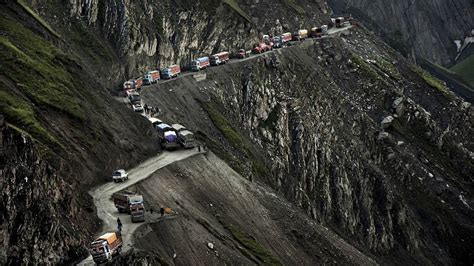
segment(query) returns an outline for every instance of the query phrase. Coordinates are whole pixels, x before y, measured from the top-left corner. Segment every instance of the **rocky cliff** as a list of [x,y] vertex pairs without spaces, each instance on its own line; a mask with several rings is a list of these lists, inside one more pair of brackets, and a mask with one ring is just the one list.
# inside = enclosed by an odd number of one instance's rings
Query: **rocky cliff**
[[[328,8],[325,1],[289,1],[283,0],[271,2],[261,1],[212,0],[200,1],[161,1],[157,3],[153,1],[126,1],[122,0],[98,1],[75,0],[70,2],[58,1],[47,5],[36,1],[30,1],[38,12],[66,33],[71,32],[77,34],[76,26],[80,25],[97,36],[110,47],[119,58],[114,76],[121,76],[114,82],[132,77],[147,70],[154,69],[176,63],[186,65],[192,58],[225,50],[233,52],[241,48],[250,49],[252,45],[263,34],[291,31],[300,26],[306,28],[321,24],[329,19]],[[87,47],[92,44],[84,43]]]
[[252,179],[267,182],[303,209],[310,216],[338,232],[367,252],[374,253],[381,263],[393,263],[394,258],[398,263],[472,263],[473,255],[467,243],[472,242],[472,177],[474,162],[472,141],[473,125],[473,110],[470,104],[453,95],[443,84],[409,62],[365,31],[357,29],[338,38],[305,43],[297,47],[277,51],[271,55],[207,71],[205,79],[198,82],[191,77],[162,85],[160,90],[145,90],[145,100],[163,107],[163,118],[182,122],[199,133],[212,149],[237,170]]
[[361,0],[329,0],[328,2],[336,13],[351,13],[357,18],[365,22],[370,28],[379,33],[401,51],[411,54],[413,48],[414,55],[425,58],[440,65],[449,65],[453,63],[457,52],[457,47],[454,41],[459,40],[463,41],[466,36],[474,27],[474,6],[471,0],[452,1],[438,0],[429,0],[415,1],[411,0],[393,1],[379,0],[375,1]]

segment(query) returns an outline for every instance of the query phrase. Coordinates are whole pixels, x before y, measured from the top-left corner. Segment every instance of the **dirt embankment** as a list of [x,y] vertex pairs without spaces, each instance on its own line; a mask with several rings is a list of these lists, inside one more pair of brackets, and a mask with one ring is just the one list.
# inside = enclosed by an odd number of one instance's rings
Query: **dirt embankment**
[[[337,236],[308,218],[296,208],[261,184],[249,182],[211,152],[204,155],[198,155],[171,165],[157,171],[154,175],[138,184],[135,189],[144,194],[147,204],[155,210],[154,214],[147,213],[148,219],[157,219],[157,223],[145,224],[134,233],[134,247],[153,252],[168,264],[187,265],[191,262],[195,265],[240,264],[280,263],[294,265],[321,263],[372,264],[373,261],[343,241]],[[160,217],[158,211],[161,206],[173,208],[174,213]]]

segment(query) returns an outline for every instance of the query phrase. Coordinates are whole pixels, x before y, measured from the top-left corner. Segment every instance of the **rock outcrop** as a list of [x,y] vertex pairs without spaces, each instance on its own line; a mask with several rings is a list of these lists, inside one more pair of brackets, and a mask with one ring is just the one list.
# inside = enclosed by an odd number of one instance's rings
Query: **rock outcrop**
[[[473,259],[468,243],[472,241],[472,177],[474,162],[472,141],[473,129],[473,111],[469,104],[456,97],[442,84],[361,29],[355,29],[337,38],[305,43],[295,48],[280,50],[270,55],[238,64],[207,70],[207,81],[195,82],[192,77],[161,85],[161,90],[145,91],[145,99],[152,104],[163,106],[163,116],[181,120],[193,130],[200,129],[212,150],[222,155],[234,168],[250,178],[266,181],[303,209],[310,216],[357,243],[361,249],[374,253],[380,262],[419,263],[467,263]],[[201,99],[205,113],[195,111],[194,98]],[[160,99],[176,99],[171,106]],[[224,148],[219,149],[214,142],[224,143]],[[173,106],[180,106],[178,114]]]
[[363,21],[374,30],[382,35],[387,41],[391,42],[403,51],[411,54],[412,48],[416,56],[425,58],[433,62],[444,65],[449,65],[453,63],[457,52],[456,40],[464,41],[474,27],[474,6],[471,0],[452,1],[438,0],[429,0],[415,1],[411,0],[395,1],[379,0],[375,1],[369,0],[328,0],[329,5],[338,13],[351,13],[357,18]]

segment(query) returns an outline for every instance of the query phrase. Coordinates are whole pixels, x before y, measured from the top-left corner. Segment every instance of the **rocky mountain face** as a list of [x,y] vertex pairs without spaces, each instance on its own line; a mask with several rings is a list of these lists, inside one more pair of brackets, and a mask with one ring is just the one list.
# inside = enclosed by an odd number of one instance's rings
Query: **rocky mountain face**
[[66,31],[76,31],[77,24],[96,34],[103,41],[107,42],[119,58],[114,76],[121,76],[115,82],[135,76],[144,71],[177,63],[185,65],[193,58],[225,50],[233,52],[241,48],[250,49],[252,44],[263,34],[291,31],[301,26],[306,28],[321,24],[329,19],[328,8],[325,1],[298,2],[281,0],[272,2],[247,0],[243,1],[228,0],[224,1],[218,0],[194,1],[185,0],[175,1],[162,1],[158,4],[153,1],[126,1],[122,0],[98,1],[74,0],[69,2],[59,1],[49,4],[44,4],[37,1],[30,1],[40,14]]
[[162,85],[160,91],[152,89],[145,91],[145,99],[152,104],[164,107],[162,117],[185,123],[193,130],[199,130],[210,147],[238,171],[252,179],[267,182],[304,210],[310,216],[338,232],[383,263],[393,263],[394,259],[400,263],[468,263],[474,259],[468,243],[472,242],[472,178],[474,159],[472,142],[473,126],[473,110],[470,104],[453,95],[443,84],[409,62],[394,51],[363,30],[357,29],[338,38],[303,43],[299,46],[246,62],[208,70],[204,81],[197,82],[191,77]]
[[361,0],[329,0],[328,2],[336,13],[352,13],[356,18],[361,20],[378,33],[402,51],[411,54],[413,48],[414,55],[425,58],[440,65],[448,65],[453,64],[457,51],[455,40],[463,41],[466,36],[474,27],[474,6],[471,0],[452,1],[438,0],[425,0],[419,1],[409,0],[395,1],[379,0],[375,1]]
[[[164,117],[177,118],[189,125],[220,156],[237,170],[252,179],[270,184],[312,217],[344,236],[365,252],[374,254],[382,261],[404,258],[407,262],[432,263],[472,262],[472,186],[473,159],[472,134],[472,107],[450,94],[441,83],[410,64],[394,52],[365,32],[357,30],[347,36],[303,46],[242,63],[208,70],[207,80],[198,84],[191,76],[162,86],[173,90],[155,90],[157,96],[149,95],[150,103],[162,107]],[[0,233],[2,237],[2,263],[67,263],[85,252],[78,247],[88,243],[97,228],[93,206],[86,190],[106,177],[117,167],[128,167],[159,151],[151,127],[147,122],[118,103],[108,91],[128,78],[149,69],[173,63],[185,63],[191,56],[220,51],[248,47],[261,33],[287,31],[320,24],[328,20],[328,7],[323,1],[212,1],[162,1],[159,5],[151,1],[19,1],[0,1],[0,113],[6,118],[2,128],[0,171],[0,187],[4,204],[0,208]]]

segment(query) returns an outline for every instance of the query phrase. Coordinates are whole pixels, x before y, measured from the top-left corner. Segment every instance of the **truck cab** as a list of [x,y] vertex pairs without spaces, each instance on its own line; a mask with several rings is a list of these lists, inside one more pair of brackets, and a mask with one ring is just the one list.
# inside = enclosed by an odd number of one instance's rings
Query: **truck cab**
[[274,36],[272,40],[273,44],[273,48],[282,48],[283,45],[282,40],[280,36]]
[[137,203],[130,205],[130,213],[131,221],[134,222],[140,222],[145,221],[145,208],[143,202],[139,203]]
[[161,75],[163,79],[171,79],[173,76],[172,70],[170,68],[166,68],[161,70]]
[[112,260],[113,256],[120,254],[122,247],[123,243],[121,233],[117,231],[115,232],[107,233],[101,236],[91,243],[90,248],[90,253],[94,261],[98,264],[104,263],[108,261]]

